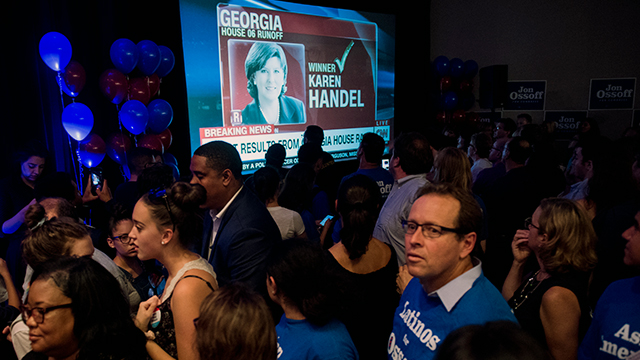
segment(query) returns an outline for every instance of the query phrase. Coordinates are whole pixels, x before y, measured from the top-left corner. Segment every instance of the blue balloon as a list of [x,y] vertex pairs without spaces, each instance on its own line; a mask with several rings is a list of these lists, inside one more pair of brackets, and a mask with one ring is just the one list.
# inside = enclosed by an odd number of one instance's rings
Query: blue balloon
[[177,160],[173,154],[166,152],[162,155],[164,163],[167,164],[178,166]]
[[149,76],[153,74],[158,69],[161,60],[160,55],[160,51],[157,45],[152,41],[148,40],[144,40],[137,43],[138,55],[138,63],[137,65],[144,75]]
[[68,134],[73,138],[78,141],[84,140],[91,131],[94,124],[94,118],[90,109],[85,104],[74,102],[65,107],[62,114],[62,124]]
[[472,60],[467,60],[464,64],[464,76],[468,78],[474,78],[478,71],[478,65],[476,61]]
[[110,48],[110,58],[116,68],[124,74],[128,74],[136,67],[138,60],[138,50],[135,43],[128,39],[123,38],[115,41]]
[[455,92],[451,91],[449,91],[443,95],[443,107],[448,110],[450,110],[455,109],[458,103],[458,96]]
[[42,37],[39,44],[39,52],[42,59],[51,69],[58,72],[63,70],[67,65],[71,59],[72,51],[71,45],[68,39],[63,34],[56,32],[49,32]]
[[120,109],[119,116],[123,126],[134,135],[139,135],[145,130],[149,117],[148,111],[145,105],[141,102],[137,100],[128,100]]
[[166,46],[162,45],[158,46],[160,53],[160,63],[156,73],[159,77],[163,77],[167,75],[173,68],[175,64],[175,58],[173,52]]
[[452,77],[456,78],[460,78],[464,73],[464,63],[461,59],[457,58],[455,58],[450,60],[450,72]]
[[160,99],[156,99],[151,101],[147,107],[148,112],[149,116],[149,120],[147,125],[150,130],[155,133],[160,133],[164,131],[171,124],[173,117],[173,112],[172,108],[170,104],[164,100]]
[[450,64],[448,58],[444,56],[438,56],[434,61],[434,67],[439,76],[445,76],[449,74],[450,70]]

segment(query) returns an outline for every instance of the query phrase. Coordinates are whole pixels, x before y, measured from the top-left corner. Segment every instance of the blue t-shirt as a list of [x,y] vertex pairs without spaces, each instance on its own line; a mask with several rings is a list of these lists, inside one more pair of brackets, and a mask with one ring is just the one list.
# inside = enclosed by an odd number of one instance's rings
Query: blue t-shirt
[[590,328],[584,338],[578,352],[578,359],[582,360],[599,359],[625,359],[640,351],[640,277],[635,277],[614,282],[605,291],[598,301]]
[[356,349],[345,326],[339,321],[334,319],[322,326],[313,325],[306,320],[294,320],[288,319],[283,315],[280,321],[276,326],[276,330],[278,338],[278,360],[288,360],[292,359],[301,360],[312,360],[310,359],[322,360],[341,359],[348,360],[358,359],[358,354]]
[[492,321],[504,320],[518,322],[506,302],[498,291],[484,276],[480,275],[473,283],[472,287],[466,291],[449,312],[438,296],[428,296],[417,278],[411,280],[404,291],[394,318],[393,330],[387,343],[388,359],[392,360],[433,359],[439,346],[449,333],[461,327],[472,324],[482,324]]

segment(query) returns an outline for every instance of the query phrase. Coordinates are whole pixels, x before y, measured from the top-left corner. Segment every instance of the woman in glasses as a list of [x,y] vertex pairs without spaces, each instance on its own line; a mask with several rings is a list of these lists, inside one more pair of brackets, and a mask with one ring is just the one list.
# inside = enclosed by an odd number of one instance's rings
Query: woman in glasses
[[[590,314],[587,302],[587,289],[590,271],[596,264],[595,244],[596,236],[589,217],[582,207],[570,200],[556,198],[544,199],[531,217],[525,221],[526,229],[517,231],[512,242],[513,263],[502,290],[503,297],[507,300],[521,326],[549,350],[554,359],[576,359],[579,344],[589,326]],[[525,275],[525,265],[530,256],[534,256],[539,269]]]
[[147,349],[152,359],[178,358],[183,359],[196,359],[198,355],[193,345],[196,338],[196,331],[193,320],[198,317],[199,308],[203,300],[218,287],[213,269],[207,261],[189,250],[190,244],[202,234],[202,220],[198,215],[199,206],[204,203],[206,196],[205,189],[201,186],[178,181],[168,189],[153,190],[143,196],[137,203],[133,212],[133,227],[129,235],[138,250],[138,256],[142,261],[155,259],[162,263],[168,272],[167,285],[160,299],[156,295],[140,305],[136,321],[140,329],[146,332],[150,339],[147,343]]
[[161,294],[158,288],[162,289],[163,279],[162,274],[156,271],[147,271],[144,264],[138,257],[138,248],[133,244],[129,234],[133,228],[133,224],[131,210],[127,210],[124,206],[117,204],[113,207],[113,212],[109,220],[107,231],[108,236],[107,241],[108,245],[116,251],[114,262],[139,294],[142,301],[146,300],[152,296]]
[[25,304],[21,309],[22,317],[29,329],[29,337],[33,350],[25,356],[23,360],[44,359],[62,360],[67,359],[114,359],[123,360],[146,359],[145,342],[145,335],[137,329],[130,315],[127,299],[123,295],[115,278],[99,264],[87,257],[62,257],[42,264],[36,269]]

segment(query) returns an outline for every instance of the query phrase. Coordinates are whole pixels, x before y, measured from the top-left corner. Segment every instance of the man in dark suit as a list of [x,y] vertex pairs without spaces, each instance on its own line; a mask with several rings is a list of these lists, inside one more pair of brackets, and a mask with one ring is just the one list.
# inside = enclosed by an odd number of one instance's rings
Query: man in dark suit
[[191,184],[201,184],[208,191],[205,206],[209,211],[205,213],[203,239],[201,246],[195,250],[211,263],[217,275],[217,280],[220,286],[233,282],[242,281],[258,292],[266,294],[266,261],[274,244],[281,241],[279,229],[267,209],[249,189],[243,186],[241,171],[242,163],[237,150],[231,145],[222,141],[214,141],[201,146],[195,152],[190,165],[192,176]]

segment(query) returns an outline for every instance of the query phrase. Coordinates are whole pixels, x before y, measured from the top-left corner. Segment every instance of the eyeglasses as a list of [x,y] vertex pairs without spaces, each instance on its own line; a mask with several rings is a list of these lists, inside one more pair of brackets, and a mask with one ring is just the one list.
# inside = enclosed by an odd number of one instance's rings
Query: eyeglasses
[[25,306],[21,305],[19,309],[21,313],[24,322],[26,323],[29,318],[33,318],[34,321],[38,324],[42,324],[44,321],[45,314],[53,310],[64,308],[69,308],[72,306],[72,302],[68,304],[59,305],[46,308],[39,307],[29,308]]
[[459,234],[461,233],[459,229],[450,228],[432,224],[419,224],[415,222],[411,221],[402,220],[401,223],[404,230],[406,234],[411,235],[415,233],[419,227],[422,229],[422,233],[424,237],[431,238],[438,238],[443,235],[444,232],[450,232],[454,233]]
[[165,206],[168,212],[173,226],[173,230],[175,231],[175,225],[176,223],[168,200],[168,196],[166,192],[166,189],[162,188],[156,188],[158,189],[153,189],[149,191],[149,198],[151,201],[155,201],[161,197],[164,201]]
[[128,245],[132,244],[133,240],[127,235],[129,234],[122,234],[124,235],[111,237],[112,240],[117,240],[121,242],[123,244]]
[[538,230],[540,229],[539,226],[534,225],[532,222],[532,218],[530,217],[526,219],[525,220],[524,222],[525,228],[529,229],[530,225]]

